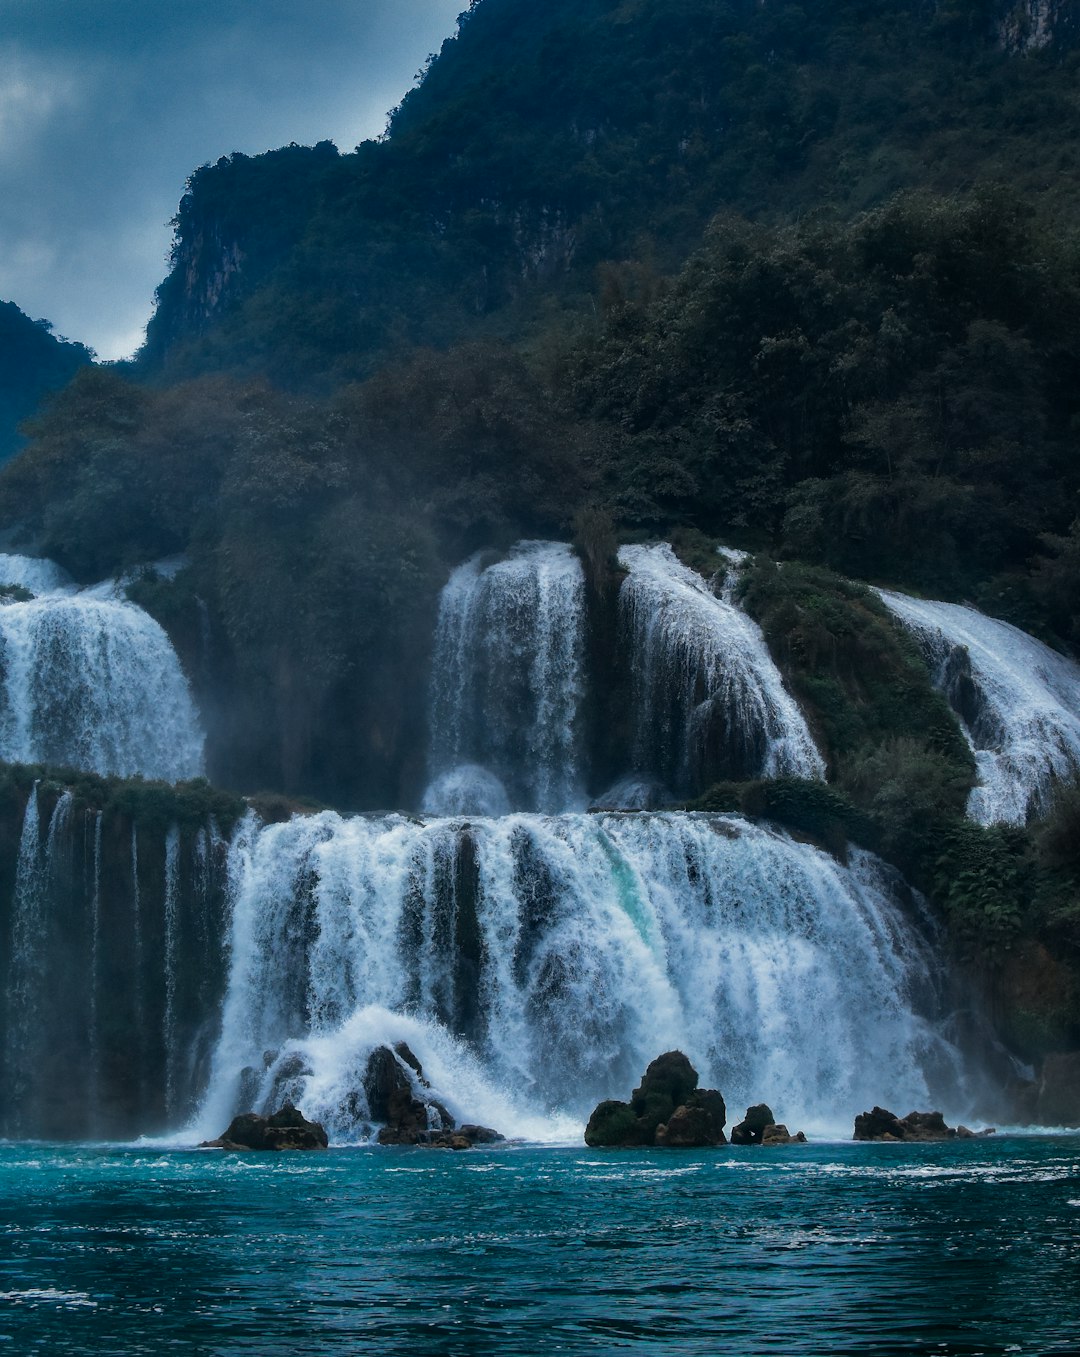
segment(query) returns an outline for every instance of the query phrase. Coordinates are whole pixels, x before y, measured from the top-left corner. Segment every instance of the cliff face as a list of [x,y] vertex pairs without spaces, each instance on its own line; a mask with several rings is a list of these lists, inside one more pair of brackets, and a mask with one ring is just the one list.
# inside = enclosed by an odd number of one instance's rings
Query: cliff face
[[635,258],[665,272],[681,263],[711,216],[722,210],[785,219],[820,207],[850,215],[907,186],[951,191],[984,174],[1034,188],[1062,171],[1049,165],[1048,139],[1030,125],[1031,107],[1044,106],[1049,128],[1071,83],[1064,59],[1075,39],[1076,17],[1064,0],[974,4],[808,3],[798,10],[733,0],[531,5],[519,0],[479,0],[392,116],[387,137],[341,156],[331,144],[287,148],[254,158],[235,155],[196,171],[178,213],[172,273],[162,286],[144,357],[179,371],[251,364],[290,384],[361,375],[392,345],[453,343],[487,316],[505,333],[520,331],[540,294],[580,297],[602,262]]
[[1043,49],[1065,49],[1076,42],[1080,29],[1076,8],[1069,0],[1022,0],[1007,8],[999,23],[998,29],[1001,45],[1009,53],[1022,55]]

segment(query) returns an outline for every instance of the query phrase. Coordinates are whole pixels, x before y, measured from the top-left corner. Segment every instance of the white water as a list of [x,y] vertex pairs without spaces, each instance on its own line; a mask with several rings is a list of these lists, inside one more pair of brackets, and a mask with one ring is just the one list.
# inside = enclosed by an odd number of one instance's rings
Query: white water
[[198,1135],[219,1135],[242,1102],[266,1110],[289,1096],[340,1141],[361,1135],[366,1111],[361,1077],[373,1046],[405,1039],[419,1057],[438,1097],[455,1116],[534,1138],[567,1139],[601,1097],[626,1097],[651,1059],[670,1047],[685,1050],[708,1084],[721,1088],[733,1113],[764,1098],[784,1120],[812,1129],[849,1127],[854,1113],[872,1105],[939,1106],[964,1111],[957,1052],[934,1032],[929,976],[937,971],[929,949],[893,899],[885,870],[866,854],[856,854],[849,869],[812,847],[730,816],[518,815],[469,822],[388,816],[348,818],[328,812],[262,828],[249,816],[231,848],[231,972],[208,1094],[194,1130]]
[[635,757],[638,771],[656,777],[674,790],[690,793],[721,777],[778,777],[825,778],[825,765],[796,703],[786,689],[758,626],[738,607],[730,587],[717,596],[701,576],[681,564],[668,544],[653,546],[623,546],[618,561],[629,573],[620,591],[620,605],[632,643],[637,730]]
[[68,574],[51,560],[14,554],[0,554],[0,586],[19,586],[36,595],[75,591],[76,587]]
[[[5,1050],[6,1088],[15,1128],[21,1125],[27,1110],[24,1104],[43,1054],[42,1024],[47,1004],[57,996],[45,993],[43,978],[48,974],[50,930],[56,926],[50,910],[53,891],[71,868],[69,831],[74,797],[67,791],[55,803],[43,845],[41,839],[38,785],[35,781],[26,805],[18,853],[12,907],[11,945],[7,987],[7,1028]],[[88,1050],[93,1059],[93,1012]]]
[[1057,781],[1075,779],[1080,773],[1080,666],[1011,625],[961,605],[921,600],[879,589],[883,602],[915,635],[930,664],[934,684],[948,696],[975,754],[979,781],[968,802],[968,816],[981,823],[1021,823],[1049,809]]
[[557,811],[584,807],[577,721],[583,692],[584,576],[579,562],[565,543],[527,541],[518,543],[504,560],[485,565],[482,553],[455,569],[441,595],[433,662],[430,781],[423,803],[426,813],[489,813],[505,798],[507,806],[528,810]]
[[161,627],[135,604],[73,592],[61,583],[51,562],[32,562],[33,570],[23,564],[28,558],[0,557],[0,575],[21,576],[46,593],[30,601],[0,606],[0,759],[11,762],[46,763],[123,776],[139,775],[175,781],[203,774],[203,737],[192,697],[173,648]]

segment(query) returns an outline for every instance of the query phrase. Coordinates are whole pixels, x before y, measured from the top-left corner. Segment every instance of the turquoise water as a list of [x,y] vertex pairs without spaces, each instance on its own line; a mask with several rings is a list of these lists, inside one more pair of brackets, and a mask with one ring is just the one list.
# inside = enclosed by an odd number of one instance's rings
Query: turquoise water
[[663,1352],[677,1354],[1080,1353],[1080,1137],[1003,1137],[997,1141],[933,1146],[819,1145],[801,1149],[597,1153],[582,1149],[501,1148],[458,1155],[437,1151],[360,1149],[268,1157],[110,1147],[0,1146],[0,1336],[14,1351],[66,1354],[366,1352],[415,1355]]

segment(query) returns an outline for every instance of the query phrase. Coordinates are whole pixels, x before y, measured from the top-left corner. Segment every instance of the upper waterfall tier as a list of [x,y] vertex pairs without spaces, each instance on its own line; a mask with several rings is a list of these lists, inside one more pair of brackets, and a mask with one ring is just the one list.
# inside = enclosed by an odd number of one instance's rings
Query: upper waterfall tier
[[717,597],[701,576],[680,563],[669,544],[622,547],[618,559],[629,572],[620,592],[620,606],[631,637],[637,720],[635,762],[639,771],[661,778],[675,793],[689,793],[720,777],[789,776],[821,779],[826,769],[796,702],[787,691],[758,626],[737,606],[730,587]]
[[934,684],[946,694],[975,752],[979,780],[968,801],[968,815],[981,823],[1023,824],[1029,817],[1048,811],[1057,779],[1074,779],[1080,772],[1080,666],[1015,627],[966,606],[920,600],[901,594],[878,590],[887,607],[915,634],[930,664]]
[[23,568],[27,558],[0,558],[0,578],[19,576],[39,598],[0,605],[0,758],[9,762],[46,763],[123,776],[139,775],[172,781],[199,776],[203,771],[203,737],[192,697],[175,653],[164,631],[148,614],[131,603],[74,592],[50,561],[32,562],[34,569]]
[[583,568],[566,544],[527,540],[516,545],[505,560],[486,564],[482,553],[455,569],[441,595],[433,665],[430,780],[423,807],[430,813],[495,813],[508,807],[555,812],[583,806],[581,747],[577,729],[583,686],[582,660],[585,624]]
[[216,1133],[241,1108],[267,1109],[289,1096],[341,1140],[358,1137],[368,1116],[362,1077],[372,1046],[405,1039],[420,1059],[436,1094],[454,1114],[524,1135],[567,1135],[601,1097],[622,1095],[658,1051],[679,1047],[735,1107],[766,1097],[780,1114],[813,1125],[848,1123],[852,1110],[886,1100],[908,1106],[962,1105],[956,1051],[935,1032],[934,958],[920,930],[893,896],[894,881],[876,859],[856,853],[847,869],[821,851],[735,817],[676,814],[529,816],[423,822],[399,816],[345,818],[326,812],[262,828],[251,815],[231,846],[231,972],[200,1132]]

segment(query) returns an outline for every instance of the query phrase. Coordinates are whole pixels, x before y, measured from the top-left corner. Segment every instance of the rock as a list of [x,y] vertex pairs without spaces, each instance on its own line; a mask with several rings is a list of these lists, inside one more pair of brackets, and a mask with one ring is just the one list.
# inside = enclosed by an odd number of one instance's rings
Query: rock
[[458,1128],[459,1133],[473,1144],[488,1144],[505,1142],[505,1136],[493,1129],[475,1124],[465,1123]]
[[859,1114],[856,1118],[853,1139],[863,1141],[936,1142],[994,1134],[993,1128],[975,1133],[964,1127],[956,1129],[948,1126],[939,1111],[921,1112],[913,1111],[902,1118],[876,1105],[871,1112]]
[[251,1112],[241,1114],[234,1118],[226,1132],[219,1139],[201,1143],[201,1147],[241,1150],[273,1151],[327,1149],[328,1140],[325,1130],[319,1123],[309,1121],[290,1103],[286,1102],[278,1112],[267,1118]]
[[453,1131],[430,1131],[416,1143],[431,1148],[443,1148],[455,1150],[469,1149],[479,1144],[491,1144],[505,1141],[505,1137],[493,1129],[473,1124],[465,1124]]
[[995,1128],[985,1128],[978,1131],[974,1131],[963,1125],[959,1125],[956,1129],[956,1137],[960,1139],[983,1138],[996,1134]]
[[629,1103],[606,1099],[595,1108],[585,1129],[584,1138],[589,1147],[629,1147],[646,1145],[651,1143]]
[[744,1120],[731,1129],[731,1144],[736,1145],[761,1144],[765,1127],[776,1122],[773,1113],[767,1104],[758,1104],[747,1108]]
[[407,1044],[400,1042],[393,1047],[380,1046],[371,1051],[363,1078],[364,1091],[372,1120],[383,1123],[377,1135],[378,1143],[384,1145],[421,1145],[458,1149],[504,1140],[503,1136],[494,1129],[471,1124],[458,1128],[453,1116],[440,1101],[423,1093],[429,1088],[420,1063]]
[[637,1147],[657,1145],[672,1148],[708,1147],[725,1143],[726,1108],[722,1095],[716,1090],[698,1088],[698,1075],[684,1053],[673,1051],[660,1056],[649,1065],[639,1087],[633,1091],[630,1103],[607,1099],[598,1105],[589,1119],[584,1138],[589,1147]]
[[771,1123],[763,1128],[761,1144],[765,1146],[772,1146],[799,1143],[806,1143],[806,1137],[802,1130],[790,1135],[785,1124]]
[[668,1122],[657,1127],[655,1134],[655,1145],[676,1148],[693,1148],[709,1146],[717,1143],[711,1131],[710,1118],[704,1108],[682,1104],[672,1114]]
[[[428,1103],[417,1096],[406,1066],[415,1072],[417,1082],[424,1086],[421,1066],[405,1043],[399,1043],[399,1048],[377,1047],[370,1054],[363,1078],[364,1090],[372,1120],[383,1123],[377,1137],[379,1144],[417,1144],[432,1129]],[[451,1131],[454,1127],[454,1119],[441,1107],[435,1109],[440,1125],[434,1129]]]
[[431,1133],[429,1138],[418,1143],[430,1148],[448,1149],[458,1151],[471,1149],[473,1143],[466,1137],[456,1132],[445,1131],[436,1133]]
[[1080,1126],[1080,1051],[1047,1055],[1044,1060],[1039,1080],[1035,1112],[1037,1123],[1049,1126]]
[[855,1119],[853,1139],[857,1141],[878,1141],[885,1140],[900,1141],[906,1139],[905,1129],[896,1115],[886,1109],[876,1106],[870,1111],[857,1115]]
[[648,1129],[650,1143],[657,1127],[668,1120],[677,1107],[685,1103],[698,1084],[698,1075],[686,1056],[681,1051],[668,1051],[650,1062],[639,1087],[632,1092],[630,1105],[634,1114]]
[[906,1134],[905,1138],[911,1141],[930,1142],[952,1139],[956,1137],[956,1130],[947,1126],[940,1111],[922,1112],[913,1111],[902,1119]]

